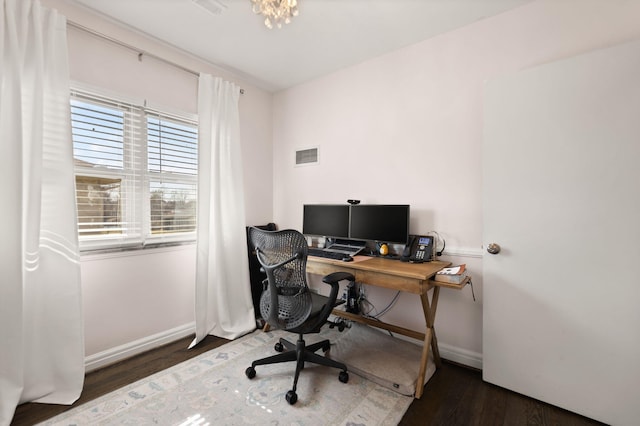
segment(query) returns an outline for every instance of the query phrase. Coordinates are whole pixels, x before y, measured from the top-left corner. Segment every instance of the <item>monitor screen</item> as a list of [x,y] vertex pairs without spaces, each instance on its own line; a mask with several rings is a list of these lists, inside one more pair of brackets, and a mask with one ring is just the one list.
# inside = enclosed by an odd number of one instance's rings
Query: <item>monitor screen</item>
[[406,244],[409,233],[410,205],[353,205],[351,209],[350,232],[349,239],[370,240],[391,243]]
[[349,234],[349,205],[310,204],[303,206],[303,234],[309,235],[338,238],[348,238]]

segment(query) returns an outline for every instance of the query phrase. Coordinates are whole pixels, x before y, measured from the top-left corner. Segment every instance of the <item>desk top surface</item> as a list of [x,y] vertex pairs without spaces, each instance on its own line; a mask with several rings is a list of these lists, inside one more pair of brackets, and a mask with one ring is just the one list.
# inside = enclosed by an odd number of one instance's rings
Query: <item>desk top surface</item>
[[353,262],[347,262],[319,257],[309,256],[308,263],[318,263],[329,264],[341,268],[380,273],[418,280],[425,281],[434,276],[436,272],[445,267],[450,266],[451,262],[438,261],[434,261],[422,263],[413,263],[403,262],[399,260],[379,257],[355,256]]

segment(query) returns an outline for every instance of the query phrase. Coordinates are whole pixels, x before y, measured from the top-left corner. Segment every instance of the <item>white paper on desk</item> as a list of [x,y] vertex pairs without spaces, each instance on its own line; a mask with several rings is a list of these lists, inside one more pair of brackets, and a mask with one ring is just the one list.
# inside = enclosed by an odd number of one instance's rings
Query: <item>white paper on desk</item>
[[462,263],[462,265],[446,268],[444,268],[436,273],[439,275],[459,275],[463,273],[464,273],[466,265]]

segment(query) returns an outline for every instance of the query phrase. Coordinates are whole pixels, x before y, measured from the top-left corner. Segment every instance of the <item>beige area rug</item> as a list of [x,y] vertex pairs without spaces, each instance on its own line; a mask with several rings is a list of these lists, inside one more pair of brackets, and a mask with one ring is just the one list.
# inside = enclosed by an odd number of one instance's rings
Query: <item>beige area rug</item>
[[[297,389],[298,401],[293,407],[286,402],[284,394],[292,388],[294,363],[287,363],[257,367],[257,376],[251,380],[243,373],[253,360],[274,354],[273,346],[281,336],[295,341],[296,335],[280,331],[270,332],[254,331],[253,333],[68,411],[41,424],[46,425],[278,425],[397,425],[413,400],[351,372],[348,383],[341,383],[338,379],[339,370],[308,364],[300,376]],[[343,337],[336,329],[325,328],[320,335],[307,336],[305,340],[309,344],[322,338],[328,338],[334,341]]]

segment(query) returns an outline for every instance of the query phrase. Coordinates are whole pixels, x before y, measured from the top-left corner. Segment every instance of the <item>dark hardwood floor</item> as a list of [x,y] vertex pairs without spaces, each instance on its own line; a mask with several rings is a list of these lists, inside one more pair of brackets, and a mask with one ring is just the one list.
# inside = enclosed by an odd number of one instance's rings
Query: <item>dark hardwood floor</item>
[[193,339],[191,336],[113,364],[86,374],[83,391],[80,398],[72,406],[49,404],[28,403],[17,406],[11,426],[33,425],[46,420],[72,408],[87,402],[155,373],[225,344],[228,340],[212,336],[208,336],[195,347],[190,350],[186,349]]
[[436,371],[427,384],[420,400],[414,400],[400,423],[404,426],[423,425],[440,425],[444,426],[465,425],[483,425],[492,426],[496,425],[559,426],[594,426],[603,424],[596,421],[488,383],[483,381],[481,371],[462,366],[443,360],[443,366]]
[[[489,425],[574,426],[601,425],[601,423],[484,382],[479,371],[445,361],[428,382],[422,398],[413,402],[400,423],[405,426],[421,425]],[[109,392],[224,344],[227,340],[209,336],[195,348],[190,350],[186,349],[193,337],[188,337],[156,349],[86,374],[84,389],[80,399],[72,406],[28,403],[17,407],[11,426],[34,425],[76,406],[89,401]]]

